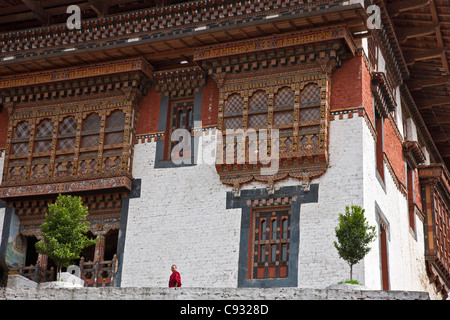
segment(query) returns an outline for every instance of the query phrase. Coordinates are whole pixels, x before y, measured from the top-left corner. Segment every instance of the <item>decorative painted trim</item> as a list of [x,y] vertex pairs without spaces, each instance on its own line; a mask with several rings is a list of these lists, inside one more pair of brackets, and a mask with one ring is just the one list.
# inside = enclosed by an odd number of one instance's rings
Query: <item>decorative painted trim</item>
[[14,186],[0,188],[0,198],[6,199],[5,198],[29,196],[53,194],[64,193],[68,193],[82,191],[89,191],[101,189],[120,188],[131,189],[131,181],[133,180],[128,177],[122,176],[124,177],[115,177],[98,179],[60,183],[42,184],[12,187]]
[[81,30],[68,30],[65,24],[0,34],[0,56],[14,56],[15,60],[46,56],[53,54],[65,54],[64,50],[68,48],[74,48],[78,50],[95,47],[105,49],[111,46],[126,45],[129,39],[140,39],[140,43],[188,34],[201,27],[207,30],[237,26],[247,23],[264,21],[267,16],[279,15],[275,20],[291,19],[296,16],[319,14],[329,11],[358,9],[362,7],[357,4],[342,6],[343,0],[317,0],[312,3],[304,3],[300,1],[276,1],[240,0],[226,4],[220,4],[212,0],[197,1],[118,15],[105,18],[82,21]]
[[117,61],[107,62],[96,64],[92,64],[88,66],[75,67],[63,69],[49,70],[38,72],[0,77],[0,89],[19,87],[42,84],[57,83],[62,81],[110,75],[120,73],[125,73],[135,71],[140,71],[150,78],[152,75],[151,71],[152,67],[144,58],[136,58]]
[[199,91],[199,89],[205,85],[206,75],[204,71],[199,67],[192,67],[188,68],[183,68],[154,72],[152,76],[157,92],[161,92],[168,93],[170,97],[177,97],[190,96]]
[[346,43],[349,47],[351,52],[355,52],[356,47],[345,25],[326,27],[304,30],[269,36],[223,44],[212,45],[194,49],[194,60],[199,61],[211,59],[223,58],[229,56],[241,54],[247,54],[266,50],[286,48],[313,43],[340,39],[344,39]]

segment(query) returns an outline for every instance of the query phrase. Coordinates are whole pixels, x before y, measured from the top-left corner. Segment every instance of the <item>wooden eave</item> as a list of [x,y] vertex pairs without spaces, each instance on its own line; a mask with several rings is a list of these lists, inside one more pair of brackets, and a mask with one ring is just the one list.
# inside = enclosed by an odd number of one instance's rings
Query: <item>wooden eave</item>
[[[146,38],[139,41],[133,41],[133,34],[127,34],[121,37],[114,37],[114,45],[109,38],[100,39],[91,44],[79,43],[56,47],[52,46],[41,48],[21,50],[20,52],[0,52],[0,76],[9,74],[26,73],[70,66],[97,63],[102,61],[136,57],[142,57],[146,59],[155,67],[155,71],[179,67],[181,61],[188,61],[192,66],[193,49],[197,47],[270,35],[334,24],[346,24],[352,34],[366,30],[365,21],[368,13],[358,4],[343,6],[336,4],[324,9],[318,6],[316,11],[308,12],[309,7],[305,7],[305,11],[297,14],[286,12],[270,19],[256,18],[249,22],[212,26],[206,29],[181,33],[171,32],[155,38],[147,37],[153,32],[157,31],[148,30]],[[342,1],[327,1],[339,4]],[[215,19],[216,24],[220,23],[219,19]],[[281,6],[279,12],[284,11]]]
[[433,154],[436,161],[442,160],[449,169],[450,167],[450,72],[449,68],[450,62],[450,2],[446,0],[414,0],[410,1],[400,0],[384,0],[394,25],[395,32],[400,40],[400,45],[406,59],[410,73],[410,78],[405,83],[436,148],[437,154]]

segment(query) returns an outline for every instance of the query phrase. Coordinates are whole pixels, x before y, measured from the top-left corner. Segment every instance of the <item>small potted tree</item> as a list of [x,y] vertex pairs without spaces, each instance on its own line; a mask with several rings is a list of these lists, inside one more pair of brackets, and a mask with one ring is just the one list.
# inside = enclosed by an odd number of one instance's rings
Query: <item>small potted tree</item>
[[86,235],[89,222],[84,221],[88,214],[88,209],[83,204],[81,198],[68,195],[59,195],[55,203],[48,206],[48,211],[45,222],[41,225],[41,229],[43,240],[36,243],[36,249],[38,253],[45,254],[55,262],[57,266],[57,280],[61,280],[61,269],[70,265],[72,261],[79,258],[83,249],[96,243],[96,239],[89,239]]
[[340,257],[347,262],[350,267],[350,280],[344,282],[354,284],[359,284],[357,280],[353,280],[353,266],[363,259],[371,249],[369,245],[376,237],[375,227],[369,225],[364,216],[365,210],[358,206],[353,205],[350,207],[346,205],[345,214],[339,213],[338,219],[339,223],[335,230],[337,241],[334,241],[334,245],[337,250]]

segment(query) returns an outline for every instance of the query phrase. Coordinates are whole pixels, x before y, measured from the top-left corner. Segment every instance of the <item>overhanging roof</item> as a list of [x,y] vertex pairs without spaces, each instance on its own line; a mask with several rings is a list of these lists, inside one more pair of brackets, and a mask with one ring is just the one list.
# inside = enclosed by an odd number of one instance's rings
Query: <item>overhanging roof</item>
[[450,1],[446,0],[387,0],[386,5],[398,39],[410,72],[410,79],[406,80],[406,84],[422,117],[436,147],[447,167],[450,168],[450,68]]

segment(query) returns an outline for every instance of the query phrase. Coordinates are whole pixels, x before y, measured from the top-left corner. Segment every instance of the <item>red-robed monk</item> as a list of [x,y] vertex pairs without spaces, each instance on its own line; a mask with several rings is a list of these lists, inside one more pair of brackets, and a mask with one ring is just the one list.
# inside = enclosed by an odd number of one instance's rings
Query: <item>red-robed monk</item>
[[181,278],[180,274],[177,270],[176,264],[171,266],[172,273],[169,280],[169,287],[181,287]]

